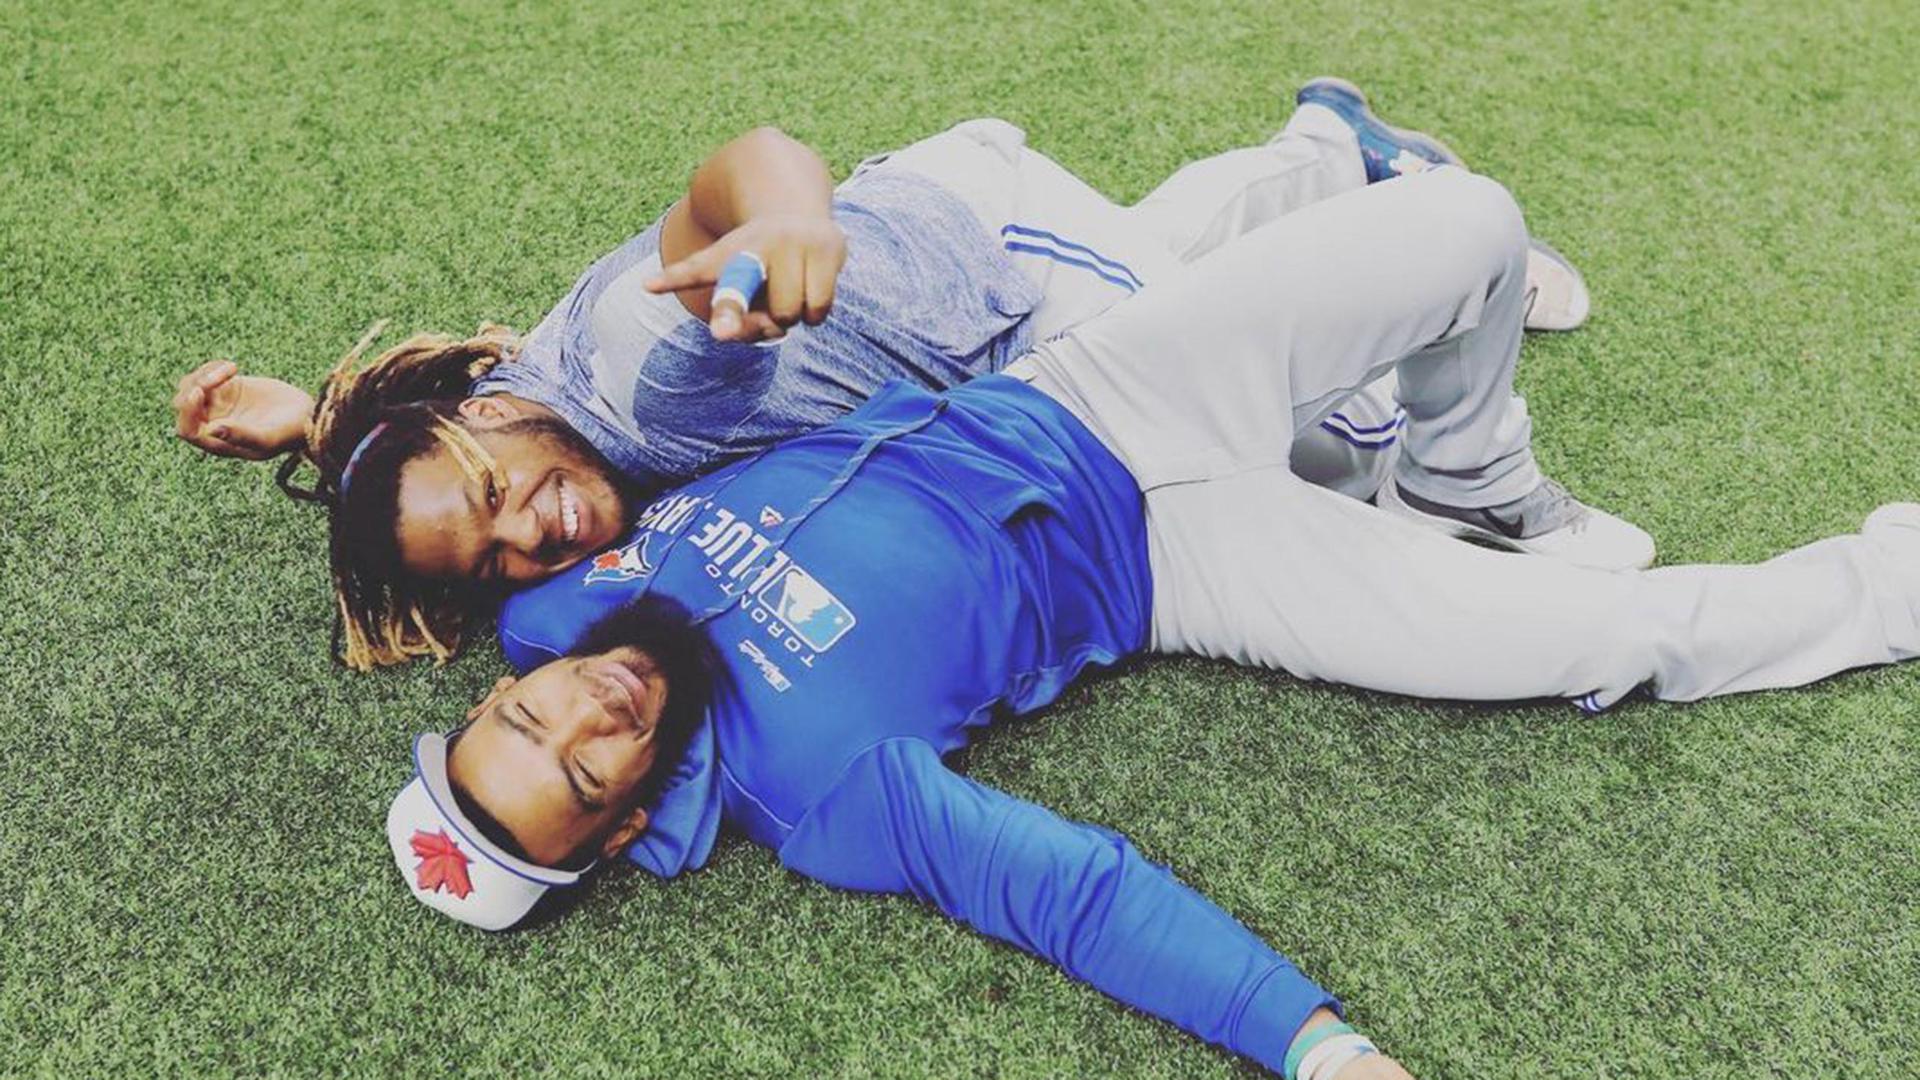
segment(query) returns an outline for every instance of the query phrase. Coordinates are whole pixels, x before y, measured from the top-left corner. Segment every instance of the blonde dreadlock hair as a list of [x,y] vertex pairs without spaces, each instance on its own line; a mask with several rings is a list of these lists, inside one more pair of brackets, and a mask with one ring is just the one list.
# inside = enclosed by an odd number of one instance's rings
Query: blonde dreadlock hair
[[375,323],[328,373],[309,423],[305,457],[320,474],[315,489],[298,489],[289,480],[304,459],[291,455],[280,469],[280,485],[290,496],[327,505],[330,512],[330,561],[336,611],[333,652],[346,667],[362,671],[423,656],[442,663],[456,652],[471,606],[441,586],[411,580],[401,569],[396,534],[398,475],[401,467],[432,448],[444,449],[468,476],[480,482],[497,468],[492,458],[459,420],[457,409],[475,381],[517,354],[523,339],[507,326],[483,323],[471,338],[418,333],[361,366],[360,359],[385,327],[385,320]]

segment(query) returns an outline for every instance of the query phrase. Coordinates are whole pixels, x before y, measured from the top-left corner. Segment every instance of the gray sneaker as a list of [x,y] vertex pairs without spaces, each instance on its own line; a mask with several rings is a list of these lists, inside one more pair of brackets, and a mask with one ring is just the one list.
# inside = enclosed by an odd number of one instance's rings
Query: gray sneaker
[[1642,569],[1653,564],[1656,546],[1650,535],[1631,523],[1582,503],[1556,481],[1544,480],[1531,493],[1515,501],[1488,508],[1456,508],[1428,500],[1405,490],[1391,480],[1378,492],[1379,507],[1447,534],[1501,549],[1555,558],[1578,565],[1607,570]]

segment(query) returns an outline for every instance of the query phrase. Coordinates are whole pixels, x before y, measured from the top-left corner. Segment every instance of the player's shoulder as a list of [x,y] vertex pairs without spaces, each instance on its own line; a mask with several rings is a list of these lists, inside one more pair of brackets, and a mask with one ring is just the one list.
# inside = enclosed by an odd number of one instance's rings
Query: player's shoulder
[[516,669],[524,672],[568,653],[598,621],[643,594],[653,565],[648,548],[650,533],[644,530],[536,585],[515,593],[503,604],[497,618],[497,633],[504,653]]

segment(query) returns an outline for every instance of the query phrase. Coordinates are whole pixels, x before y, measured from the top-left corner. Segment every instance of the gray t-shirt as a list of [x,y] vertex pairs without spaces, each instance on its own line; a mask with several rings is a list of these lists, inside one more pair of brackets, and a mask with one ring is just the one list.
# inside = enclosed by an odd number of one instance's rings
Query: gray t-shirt
[[888,381],[899,377],[936,391],[1000,369],[1028,349],[1028,316],[1040,294],[960,198],[929,178],[904,170],[864,169],[837,189],[831,212],[846,234],[847,252],[830,317],[817,327],[795,326],[778,343],[721,343],[671,295],[653,295],[641,283],[660,269],[659,222],[596,262],[531,334],[521,355],[479,380],[475,393],[508,392],[552,407],[617,467],[648,488],[679,483],[791,436],[815,429],[854,409]]

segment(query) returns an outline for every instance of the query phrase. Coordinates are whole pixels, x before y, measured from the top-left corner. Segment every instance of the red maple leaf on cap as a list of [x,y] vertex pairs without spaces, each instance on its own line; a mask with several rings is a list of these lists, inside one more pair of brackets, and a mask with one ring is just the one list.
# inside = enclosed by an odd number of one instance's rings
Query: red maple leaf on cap
[[595,557],[593,564],[596,569],[611,570],[619,569],[621,564],[621,554],[617,551],[609,551]]
[[466,868],[471,860],[443,830],[431,834],[417,829],[411,840],[412,849],[421,860],[417,870],[417,886],[420,890],[430,892],[444,888],[458,898],[465,899],[473,890]]

